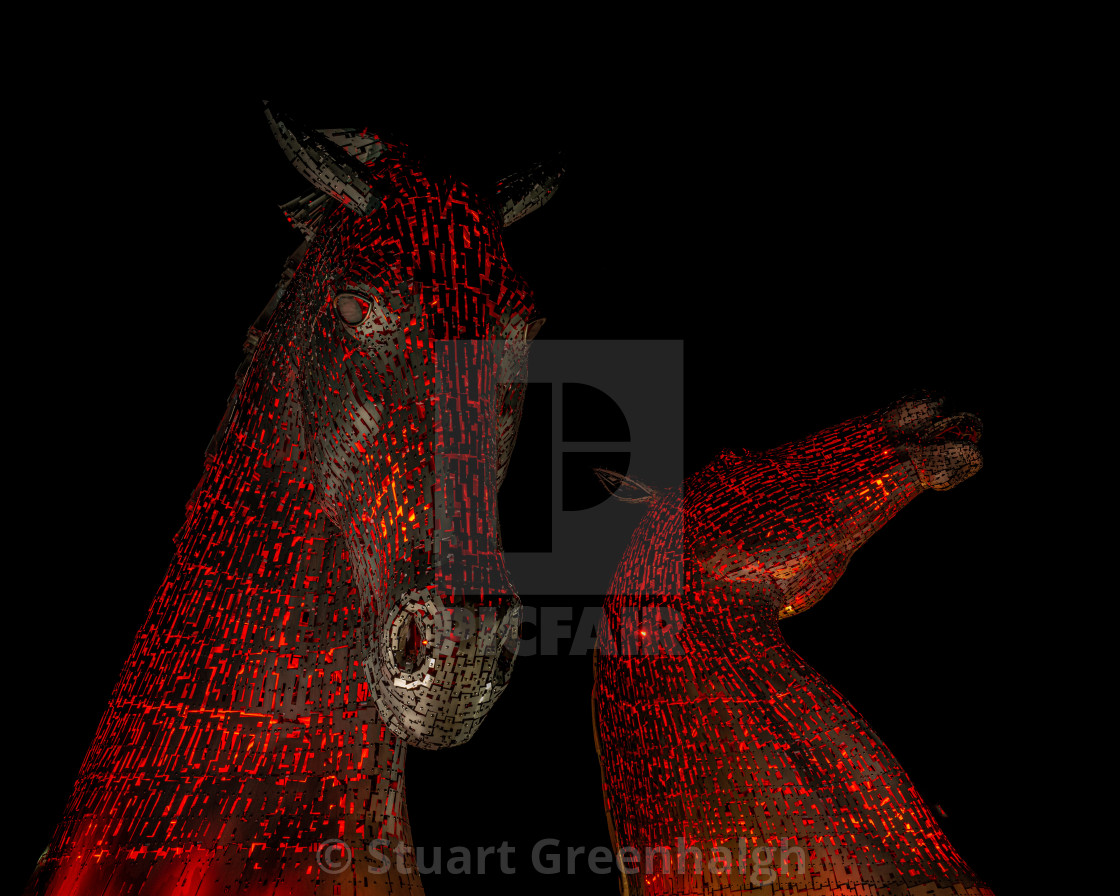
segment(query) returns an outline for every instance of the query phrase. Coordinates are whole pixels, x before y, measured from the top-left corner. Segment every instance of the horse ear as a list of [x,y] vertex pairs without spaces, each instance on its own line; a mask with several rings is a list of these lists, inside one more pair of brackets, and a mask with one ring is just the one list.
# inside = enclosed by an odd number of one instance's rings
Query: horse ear
[[335,203],[342,204],[360,215],[367,215],[381,204],[384,194],[377,181],[379,163],[388,153],[388,146],[364,130],[348,129],[315,130],[303,126],[289,116],[271,109],[266,102],[265,113],[273,134],[290,162],[315,188],[314,192],[281,206],[290,222],[310,239],[324,216]]
[[594,472],[601,484],[611,493],[613,497],[625,503],[645,503],[660,496],[660,492],[652,487],[634,478],[603,468],[595,468]]
[[526,342],[532,342],[540,331],[546,321],[545,317],[532,321],[527,325],[525,338]]
[[564,173],[561,157],[558,153],[552,160],[536,164],[518,173],[499,179],[495,188],[495,200],[504,229],[541,207],[552,198]]

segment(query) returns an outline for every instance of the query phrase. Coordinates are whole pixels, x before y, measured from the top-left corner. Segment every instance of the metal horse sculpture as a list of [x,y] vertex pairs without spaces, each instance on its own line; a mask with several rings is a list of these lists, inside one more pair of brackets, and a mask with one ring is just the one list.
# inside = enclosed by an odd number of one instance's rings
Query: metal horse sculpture
[[662,495],[605,473],[608,486],[627,485],[625,499],[650,503],[612,582],[600,633],[593,700],[606,807],[620,861],[627,868],[623,892],[650,894],[689,893],[874,894],[940,896],[990,893],[949,843],[894,756],[851,705],[785,643],[778,622],[820,601],[843,573],[854,551],[920,492],[951,488],[981,468],[978,421],[972,415],[942,416],[940,402],[920,395],[761,455],[730,450],[672,492]]
[[403,777],[406,745],[438,749],[468,741],[507,684],[517,648],[520,607],[501,556],[496,500],[520,421],[528,345],[536,331],[529,289],[506,262],[501,230],[548,200],[561,172],[539,167],[482,195],[455,181],[428,179],[404,151],[360,130],[311,131],[269,112],[270,125],[290,160],[317,188],[284,208],[308,238],[291,258],[275,295],[248,335],[247,357],[176,542],[176,552],[88,752],[66,812],[26,892],[75,896],[357,893],[421,893],[417,874],[398,874],[392,849],[411,845]]

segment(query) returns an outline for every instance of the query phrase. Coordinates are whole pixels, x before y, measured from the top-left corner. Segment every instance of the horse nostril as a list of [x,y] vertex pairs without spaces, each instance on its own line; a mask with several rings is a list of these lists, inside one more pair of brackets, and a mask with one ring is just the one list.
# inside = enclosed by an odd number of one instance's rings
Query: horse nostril
[[369,312],[370,304],[364,299],[352,293],[341,293],[336,300],[336,309],[339,315],[347,324],[355,325],[361,322]]
[[430,608],[422,602],[414,602],[401,608],[382,636],[381,640],[382,662],[395,685],[409,690],[419,687],[428,687],[433,683],[436,660],[432,655],[439,643],[435,620]]
[[426,653],[427,641],[420,627],[416,623],[415,617],[410,615],[399,631],[395,653],[395,660],[400,671],[407,673],[416,671],[423,654]]

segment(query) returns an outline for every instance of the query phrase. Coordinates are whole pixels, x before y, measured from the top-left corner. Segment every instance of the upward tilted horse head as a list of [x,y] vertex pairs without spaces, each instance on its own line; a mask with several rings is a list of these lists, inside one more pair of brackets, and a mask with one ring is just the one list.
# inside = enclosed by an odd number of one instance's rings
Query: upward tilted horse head
[[[970,414],[946,415],[943,400],[924,392],[781,447],[761,452],[728,449],[678,487],[661,493],[619,474],[599,471],[605,485],[649,506],[617,569],[605,603],[595,663],[594,716],[608,818],[616,848],[632,850],[624,892],[632,894],[770,894],[872,893],[905,896],[990,896],[991,892],[954,849],[891,751],[847,701],[787,644],[778,621],[809,609],[832,589],[857,549],[920,493],[952,489],[982,468],[979,419]],[[888,647],[890,671],[898,665]]]
[[[269,111],[269,122],[286,155],[316,189],[283,208],[308,238],[292,256],[277,292],[249,333],[247,356],[176,543],[177,551],[86,757],[64,818],[29,888],[39,893],[213,893],[233,889],[280,893],[420,890],[418,879],[370,876],[366,858],[340,871],[339,855],[363,853],[373,841],[410,844],[403,783],[405,743],[435,749],[469,740],[507,684],[517,648],[520,605],[502,559],[496,501],[521,418],[528,344],[538,330],[528,288],[505,259],[502,229],[547,201],[559,180],[560,169],[540,166],[483,194],[449,179],[429,179],[405,151],[361,130],[312,131]],[[317,846],[336,839],[336,849],[316,862]]]

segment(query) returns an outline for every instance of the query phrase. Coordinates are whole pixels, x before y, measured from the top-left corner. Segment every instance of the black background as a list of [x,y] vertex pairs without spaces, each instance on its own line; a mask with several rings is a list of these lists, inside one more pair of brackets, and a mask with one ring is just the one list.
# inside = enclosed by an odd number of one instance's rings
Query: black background
[[[814,610],[783,625],[791,644],[861,711],[898,757],[964,857],[1002,894],[1016,893],[1025,859],[1020,819],[1046,786],[1035,780],[1037,713],[1051,705],[1033,663],[1047,627],[1031,491],[1021,446],[1033,424],[1026,377],[1054,359],[1033,351],[1022,292],[1033,263],[1020,122],[990,85],[934,78],[840,86],[827,78],[787,100],[722,77],[691,93],[623,74],[594,88],[488,91],[464,75],[422,90],[402,81],[389,91],[312,89],[268,98],[313,126],[367,125],[403,139],[437,168],[481,184],[562,148],[569,174],[554,202],[507,233],[507,255],[531,283],[547,323],[540,339],[684,339],[686,372],[685,471],[698,470],[723,446],[768,448],[888,403],[916,387],[939,390],[984,419],[985,470],[952,492],[922,496],[862,549],[834,591]],[[29,428],[12,473],[28,516],[16,559],[30,574],[15,614],[22,687],[15,705],[30,719],[12,785],[26,827],[15,866],[29,869],[50,836],[132,640],[171,556],[172,540],[232,383],[245,330],[268,299],[285,257],[300,241],[275,206],[307,189],[272,141],[256,93],[151,85],[135,73],[74,98],[42,134],[55,160],[37,174],[59,184],[29,225],[33,237],[10,262],[28,275],[18,306],[36,325],[10,347],[29,358],[13,412]],[[515,846],[516,877],[486,876],[488,892],[567,891],[571,880],[533,875],[530,850],[543,837],[571,846],[609,845],[590,724],[591,657],[534,657],[519,660],[512,685],[472,743],[449,751],[408,755],[408,800],[417,845]],[[500,511],[510,549],[547,513],[547,408],[530,402]],[[468,882],[446,874],[424,881],[431,894],[461,891]],[[615,893],[616,880],[585,873],[586,893]],[[529,603],[581,606],[592,599],[528,596]]]

